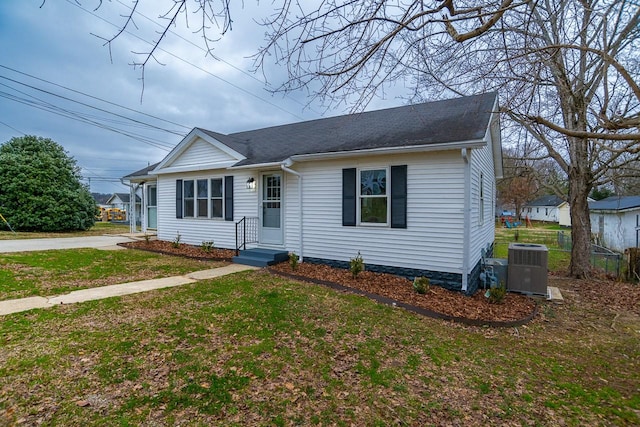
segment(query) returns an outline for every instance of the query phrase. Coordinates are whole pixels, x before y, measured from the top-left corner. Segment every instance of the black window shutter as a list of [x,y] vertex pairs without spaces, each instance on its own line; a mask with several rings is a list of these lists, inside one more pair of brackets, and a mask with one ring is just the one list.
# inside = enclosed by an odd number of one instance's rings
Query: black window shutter
[[356,182],[356,169],[354,168],[342,169],[343,180],[342,185],[342,226],[355,226],[356,224]]
[[233,176],[225,176],[224,182],[225,192],[224,202],[225,220],[228,221],[233,221],[234,217],[233,206]]
[[176,180],[176,218],[182,218],[183,216],[183,187],[182,185],[183,181],[181,180]]
[[399,166],[391,166],[391,228],[407,228],[407,165],[403,165]]

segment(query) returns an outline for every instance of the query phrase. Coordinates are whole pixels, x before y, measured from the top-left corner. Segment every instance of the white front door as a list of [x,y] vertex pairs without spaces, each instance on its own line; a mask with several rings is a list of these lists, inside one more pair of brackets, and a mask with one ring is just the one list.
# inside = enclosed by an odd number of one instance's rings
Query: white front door
[[274,245],[279,245],[283,244],[283,231],[282,204],[283,200],[282,195],[282,173],[278,172],[262,174],[260,205],[260,243]]
[[157,185],[149,185],[147,188],[147,201],[146,205],[147,213],[147,228],[153,229],[157,229]]

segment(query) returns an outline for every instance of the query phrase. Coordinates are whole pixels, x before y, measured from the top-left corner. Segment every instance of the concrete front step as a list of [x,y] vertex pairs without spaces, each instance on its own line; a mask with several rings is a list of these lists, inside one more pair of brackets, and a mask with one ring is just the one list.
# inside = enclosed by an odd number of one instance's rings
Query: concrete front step
[[233,257],[233,262],[235,263],[259,267],[263,267],[279,263],[288,260],[288,252],[279,250],[260,248],[253,248],[255,249],[242,250],[238,256]]

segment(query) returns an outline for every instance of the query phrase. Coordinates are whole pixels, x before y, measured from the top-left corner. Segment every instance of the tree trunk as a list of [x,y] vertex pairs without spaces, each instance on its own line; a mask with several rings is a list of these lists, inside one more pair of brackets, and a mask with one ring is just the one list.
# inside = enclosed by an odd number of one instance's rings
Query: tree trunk
[[589,177],[582,176],[577,170],[577,168],[571,168],[569,176],[569,198],[571,221],[571,233],[572,239],[571,258],[569,272],[570,276],[577,278],[587,278],[591,269],[590,263],[591,245],[591,228],[588,204],[587,199],[590,189],[589,183]]

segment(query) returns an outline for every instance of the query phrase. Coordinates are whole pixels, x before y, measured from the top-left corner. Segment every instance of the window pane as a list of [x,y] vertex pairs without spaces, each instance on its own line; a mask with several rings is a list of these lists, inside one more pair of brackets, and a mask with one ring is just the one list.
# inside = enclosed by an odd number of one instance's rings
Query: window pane
[[157,187],[153,186],[149,186],[151,187],[148,187],[148,200],[147,205],[150,206],[157,206]]
[[222,199],[213,199],[212,202],[212,217],[215,218],[222,218],[223,216],[223,206]]
[[206,199],[198,199],[197,203],[198,209],[198,217],[204,217],[204,218],[208,217],[208,200]]
[[361,222],[370,223],[387,223],[387,197],[382,197],[376,198],[372,197],[370,198],[361,198]]
[[186,180],[188,181],[184,181],[184,198],[193,198],[194,196],[194,182],[191,180]]
[[184,205],[184,217],[193,217],[194,215],[194,200],[192,199],[186,200],[185,198]]
[[208,186],[207,188],[208,181],[206,180],[197,180],[197,197],[200,198],[207,198],[208,196]]
[[211,196],[214,197],[222,197],[222,179],[211,179]]
[[361,190],[361,195],[386,195],[386,170],[366,170],[360,172]]

